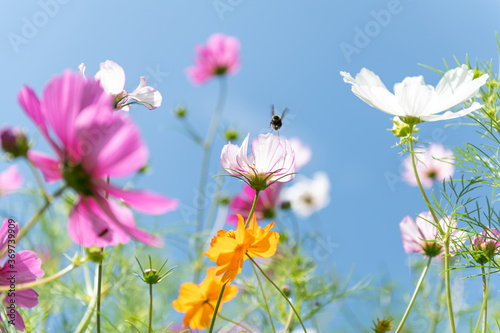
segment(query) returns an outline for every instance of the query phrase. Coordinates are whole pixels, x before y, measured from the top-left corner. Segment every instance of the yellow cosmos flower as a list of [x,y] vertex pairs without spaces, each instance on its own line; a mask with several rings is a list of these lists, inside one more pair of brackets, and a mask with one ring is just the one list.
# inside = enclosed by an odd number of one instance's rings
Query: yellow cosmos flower
[[244,260],[248,259],[248,256],[268,258],[275,254],[279,240],[279,233],[270,231],[274,226],[274,222],[263,228],[259,227],[257,223],[255,213],[253,216],[248,229],[245,229],[245,223],[243,217],[238,214],[238,223],[236,232],[232,230],[228,231],[220,230],[217,235],[212,240],[211,247],[205,255],[210,259],[216,262],[216,275],[222,275],[222,283],[230,283],[241,272]]
[[[193,329],[204,329],[209,327],[213,315],[220,291],[223,285],[220,277],[216,277],[216,267],[207,268],[207,277],[198,285],[191,283],[183,283],[180,289],[178,298],[173,303],[174,309],[179,312],[186,313],[183,320],[184,326]],[[229,301],[236,296],[238,289],[236,286],[226,286],[219,309],[219,312],[222,307],[222,303]]]

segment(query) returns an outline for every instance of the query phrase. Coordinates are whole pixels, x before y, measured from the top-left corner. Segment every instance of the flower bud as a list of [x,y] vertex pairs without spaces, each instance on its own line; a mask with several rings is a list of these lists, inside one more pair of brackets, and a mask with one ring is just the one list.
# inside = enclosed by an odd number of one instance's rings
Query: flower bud
[[289,286],[287,285],[282,285],[281,288],[282,291],[286,297],[290,297],[291,293],[291,290]]
[[143,275],[144,281],[149,284],[156,284],[160,280],[160,276],[157,270],[155,269],[145,269]]
[[383,318],[381,319],[377,318],[377,322],[374,322],[374,326],[375,325],[372,329],[375,333],[385,333],[390,331],[391,329],[392,331],[392,319],[387,319]]
[[224,133],[224,138],[229,141],[234,141],[238,139],[239,137],[239,133],[233,128],[228,128]]
[[187,108],[185,106],[179,105],[176,108],[175,106],[174,112],[175,116],[179,118],[184,118],[187,114]]
[[283,201],[281,204],[281,209],[283,210],[287,210],[291,208],[291,202],[289,201]]
[[18,128],[3,128],[0,133],[1,146],[4,151],[10,154],[15,158],[22,156],[22,157],[26,157],[27,152],[29,148],[29,144],[26,136],[22,130]]

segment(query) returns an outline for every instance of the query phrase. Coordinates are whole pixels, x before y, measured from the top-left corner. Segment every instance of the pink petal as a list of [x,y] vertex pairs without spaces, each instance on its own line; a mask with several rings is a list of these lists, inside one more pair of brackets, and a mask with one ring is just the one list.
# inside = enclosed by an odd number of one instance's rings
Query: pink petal
[[[5,218],[3,223],[1,227],[0,228],[0,252],[6,254],[7,252],[9,241],[9,239],[14,239],[11,237],[9,238],[9,234],[14,235],[14,237],[16,237],[19,231],[19,227],[18,223],[14,221],[12,224],[13,228],[10,228],[9,227],[9,219]],[[13,231],[12,233],[7,232],[10,229],[14,230]],[[16,243],[11,243],[11,245]]]
[[179,203],[178,200],[168,198],[152,192],[141,190],[143,191],[128,191],[119,189],[106,183],[102,182],[100,186],[104,191],[117,198],[121,199],[128,205],[140,212],[152,215],[159,215],[176,209]]
[[23,178],[16,165],[12,165],[0,174],[0,196],[12,193],[21,187],[23,182]]
[[42,132],[46,135],[48,135],[44,116],[41,111],[40,101],[33,90],[29,86],[25,86],[18,92],[18,101],[21,106],[29,117],[30,117],[37,127],[39,127]]
[[45,180],[49,183],[59,180],[62,178],[59,161],[56,160],[40,152],[29,150],[27,155],[30,162],[34,164],[37,168],[41,170]]

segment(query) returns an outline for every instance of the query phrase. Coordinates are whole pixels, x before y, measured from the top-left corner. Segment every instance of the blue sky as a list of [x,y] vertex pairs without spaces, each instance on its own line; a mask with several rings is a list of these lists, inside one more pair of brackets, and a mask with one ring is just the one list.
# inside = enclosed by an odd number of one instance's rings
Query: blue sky
[[[498,52],[494,33],[499,30],[500,4],[496,1],[378,1],[255,2],[244,0],[194,1],[127,1],[115,2],[63,0],[23,1],[23,7],[4,1],[0,29],[0,74],[3,79],[0,125],[20,125],[33,132],[34,128],[17,104],[16,95],[23,84],[29,84],[39,93],[52,75],[86,62],[88,73],[96,73],[100,62],[109,59],[119,63],[127,74],[126,90],[134,89],[143,74],[163,95],[163,106],[153,112],[139,107],[132,108],[131,115],[140,127],[151,153],[152,175],[140,178],[139,186],[157,191],[189,203],[197,186],[201,149],[187,139],[171,111],[179,103],[187,105],[194,127],[204,134],[216,102],[218,87],[215,80],[201,87],[193,87],[184,76],[184,69],[192,63],[195,45],[202,43],[215,31],[237,36],[241,42],[241,71],[228,79],[229,90],[222,126],[234,126],[243,134],[250,132],[253,137],[268,130],[270,104],[290,110],[280,135],[288,137],[297,136],[313,148],[313,159],[301,172],[308,177],[320,169],[328,172],[332,185],[330,206],[317,214],[326,236],[337,245],[328,263],[335,262],[340,272],[346,274],[354,266],[355,277],[386,272],[404,283],[409,277],[398,224],[405,215],[414,215],[426,209],[417,188],[410,188],[398,179],[401,161],[398,148],[391,148],[397,141],[387,130],[391,125],[389,116],[370,107],[354,96],[338,74],[341,70],[356,74],[364,66],[378,74],[389,89],[406,76],[423,75],[429,84],[437,84],[440,75],[417,64],[444,69],[443,58],[453,67],[453,55],[463,62],[467,53],[471,61],[493,59],[494,68],[498,68]],[[473,130],[439,123],[421,125],[420,137],[424,141],[440,142],[447,146],[461,144],[472,137]],[[211,170],[217,170],[219,151],[224,143],[219,137],[214,147]],[[182,221],[182,214],[172,213],[160,220],[166,224]],[[303,220],[303,230],[314,228],[312,220]],[[230,180],[228,190],[235,193],[240,185]],[[8,165],[0,161],[0,170]]]

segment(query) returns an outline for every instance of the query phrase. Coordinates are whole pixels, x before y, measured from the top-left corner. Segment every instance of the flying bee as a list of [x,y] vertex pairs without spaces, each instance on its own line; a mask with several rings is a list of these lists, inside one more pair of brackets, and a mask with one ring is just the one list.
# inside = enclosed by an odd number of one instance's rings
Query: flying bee
[[282,126],[282,121],[287,111],[287,108],[284,109],[281,116],[275,114],[274,111],[274,105],[272,105],[272,116],[271,120],[270,125],[274,130],[278,131]]

